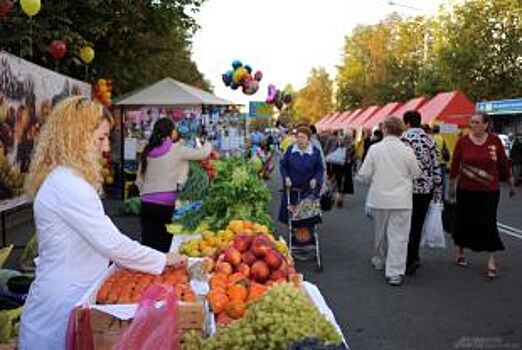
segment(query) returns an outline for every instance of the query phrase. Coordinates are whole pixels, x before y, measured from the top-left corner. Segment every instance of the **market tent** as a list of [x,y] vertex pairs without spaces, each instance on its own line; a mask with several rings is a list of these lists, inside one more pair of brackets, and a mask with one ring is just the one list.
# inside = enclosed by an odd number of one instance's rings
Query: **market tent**
[[372,128],[376,126],[381,122],[387,117],[392,115],[396,115],[393,113],[400,108],[402,104],[398,102],[390,102],[376,112],[363,123],[363,128]]
[[332,123],[331,128],[335,130],[341,129],[343,126],[343,125],[352,112],[348,110],[341,113],[341,115],[337,118],[335,122]]
[[405,104],[396,110],[393,114],[394,116],[399,118],[402,119],[404,113],[411,110],[415,110],[418,111],[429,99],[429,98],[425,96],[421,96],[421,97],[414,98],[405,103]]
[[318,129],[322,131],[327,130],[329,130],[329,124],[341,113],[339,112],[334,112],[328,116],[327,117],[322,119]]
[[458,91],[454,91],[452,92],[448,92],[440,93],[425,104],[418,110],[421,114],[422,118],[422,123],[442,122],[450,124],[454,124],[460,127],[464,127],[468,125],[470,116],[475,112],[475,105],[462,93]]
[[318,130],[322,130],[322,129],[324,125],[335,113],[333,112],[329,112],[323,116],[319,121],[315,123],[315,125]]
[[380,106],[376,105],[374,105],[367,108],[348,124],[351,127],[356,127],[363,126],[366,121],[370,118],[379,110]]
[[336,127],[336,129],[347,129],[349,126],[351,121],[355,118],[360,115],[360,113],[364,110],[361,108],[359,108],[355,110],[347,115],[343,120],[339,120],[339,122],[335,125]]
[[335,130],[335,126],[340,119],[345,117],[346,113],[347,112],[338,112],[331,118],[330,118],[326,124],[326,129],[329,130]]
[[237,105],[236,103],[223,99],[203,90],[191,86],[175,80],[171,78],[165,78],[147,87],[141,88],[116,100],[115,105],[126,106],[190,106],[213,105],[219,105],[223,106],[230,105]]

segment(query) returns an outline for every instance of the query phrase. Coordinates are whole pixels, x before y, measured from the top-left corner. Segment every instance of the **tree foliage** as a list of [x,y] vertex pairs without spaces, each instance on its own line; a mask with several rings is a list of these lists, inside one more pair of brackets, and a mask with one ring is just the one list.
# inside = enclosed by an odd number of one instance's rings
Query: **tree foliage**
[[429,18],[424,17],[404,18],[394,14],[377,24],[356,27],[351,34],[345,38],[344,54],[336,79],[337,88],[336,97],[337,109],[342,110],[394,101],[404,101],[419,95],[434,95],[441,91],[460,90],[473,100],[482,100],[519,97],[522,93],[522,7],[519,0],[469,0],[463,3],[442,9],[437,16]]
[[[42,10],[31,20],[21,11],[20,6],[14,6],[10,14],[0,22],[0,41],[4,50],[36,63],[82,80],[86,78],[85,66],[79,57],[79,51],[82,46],[89,45],[95,49],[95,59],[89,66],[89,80],[102,77],[114,80],[116,93],[126,92],[168,76],[198,87],[209,89],[209,85],[191,58],[191,37],[197,29],[197,24],[190,14],[198,10],[204,0],[164,0],[160,1],[142,0],[93,0],[75,1],[49,0],[42,3]],[[67,55],[57,63],[47,51],[48,44],[57,38],[66,42],[68,50]]]
[[314,123],[318,120],[333,108],[333,82],[330,78],[328,72],[322,67],[317,68],[312,68],[311,72],[304,87],[296,93],[294,95],[293,110],[295,114],[294,118],[301,122]]

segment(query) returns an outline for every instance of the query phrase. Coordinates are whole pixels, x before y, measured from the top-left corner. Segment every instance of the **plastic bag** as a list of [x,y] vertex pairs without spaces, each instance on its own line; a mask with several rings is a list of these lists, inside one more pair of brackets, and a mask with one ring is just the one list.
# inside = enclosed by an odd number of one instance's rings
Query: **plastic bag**
[[[178,300],[173,288],[169,286],[158,284],[154,284],[145,291],[137,309],[135,317],[129,327],[113,347],[112,350],[147,350],[168,349],[176,350],[181,349],[180,338]],[[160,299],[165,299],[165,303],[155,303]]]
[[66,334],[66,350],[94,350],[94,341],[92,331],[90,316],[90,309],[87,307],[76,307],[70,312]]
[[371,208],[368,204],[369,191],[366,196],[365,204],[364,209],[365,216],[372,220],[373,218],[373,213],[372,206]]
[[432,201],[428,209],[425,219],[422,231],[420,244],[424,247],[435,248],[445,248],[446,246],[445,235],[442,223],[442,216],[443,204],[439,202],[434,202]]
[[326,161],[328,163],[342,165],[346,164],[346,147],[338,147],[337,149],[328,155],[327,154]]

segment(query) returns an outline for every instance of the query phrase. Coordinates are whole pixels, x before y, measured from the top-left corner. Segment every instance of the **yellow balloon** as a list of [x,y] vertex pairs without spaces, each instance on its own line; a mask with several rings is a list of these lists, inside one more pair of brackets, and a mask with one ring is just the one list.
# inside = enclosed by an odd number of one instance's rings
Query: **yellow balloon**
[[95,57],[95,53],[93,48],[88,46],[84,46],[80,51],[80,57],[84,63],[88,64],[93,61],[94,57]]
[[108,92],[108,89],[106,85],[101,85],[100,84],[99,89],[102,93],[104,93]]
[[243,67],[239,67],[233,72],[232,79],[236,84],[240,83],[240,82],[242,78],[245,74],[248,74],[248,71]]
[[22,9],[29,17],[33,17],[35,15],[40,11],[41,7],[41,1],[39,0],[21,0],[21,5]]

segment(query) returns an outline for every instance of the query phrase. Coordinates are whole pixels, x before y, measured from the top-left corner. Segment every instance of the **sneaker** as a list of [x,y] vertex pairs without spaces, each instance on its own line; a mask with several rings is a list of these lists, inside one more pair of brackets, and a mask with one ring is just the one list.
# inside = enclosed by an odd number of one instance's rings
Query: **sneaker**
[[400,275],[395,276],[387,277],[387,281],[389,285],[394,286],[399,286],[401,285],[403,281],[403,277]]
[[382,271],[384,269],[385,265],[384,263],[379,257],[375,256],[371,258],[371,263],[374,269],[378,271]]

